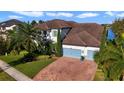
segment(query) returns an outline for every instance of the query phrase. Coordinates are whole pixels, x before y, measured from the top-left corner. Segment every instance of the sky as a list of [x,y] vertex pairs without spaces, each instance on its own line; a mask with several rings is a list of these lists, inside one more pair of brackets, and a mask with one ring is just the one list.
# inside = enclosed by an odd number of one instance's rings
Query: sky
[[5,21],[11,19],[18,19],[18,20],[27,22],[28,21],[37,20],[35,21],[41,20],[45,21],[55,19],[61,19],[69,21],[75,21],[81,23],[94,23],[105,24],[109,24],[113,22],[115,21],[113,20],[120,18],[124,18],[124,11],[0,11],[0,22]]

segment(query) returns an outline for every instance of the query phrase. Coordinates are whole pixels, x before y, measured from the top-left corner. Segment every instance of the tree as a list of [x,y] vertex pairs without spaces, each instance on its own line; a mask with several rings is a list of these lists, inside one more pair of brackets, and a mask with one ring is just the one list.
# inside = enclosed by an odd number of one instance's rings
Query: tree
[[98,55],[99,55],[97,61],[97,62],[104,73],[106,81],[107,80],[119,80],[119,79],[122,74],[123,68],[124,70],[124,66],[123,63],[124,65],[123,50],[122,51],[121,47],[115,46],[112,42],[108,42],[108,43],[105,48],[100,51]]
[[45,23],[43,22],[45,21],[39,20],[40,25],[41,23]]
[[107,39],[107,35],[105,34],[103,34],[103,37],[101,41],[100,51],[97,53],[96,53],[95,57],[95,61],[96,61],[100,69],[102,69],[103,73],[104,71],[105,79],[108,80],[119,80],[124,73],[124,47],[123,49],[124,44],[124,40],[121,35],[121,34],[123,31],[119,29],[124,27],[120,27],[124,25],[120,25],[121,22],[116,21],[116,22],[112,24],[112,28],[114,33],[115,31],[116,35],[115,39],[111,40],[109,40]]
[[107,28],[105,24],[103,34],[101,38],[100,51],[95,53],[94,58],[95,62],[97,62],[99,68],[102,68],[102,64],[100,62],[101,58],[100,60],[101,56],[100,58],[101,54],[101,52],[102,52],[105,47],[106,49],[107,41],[107,33],[106,28]]
[[112,25],[112,29],[116,34],[117,35],[122,35],[120,34],[124,33],[124,19],[116,19]]
[[52,41],[51,40],[47,40],[45,44],[45,50],[47,56],[48,54],[51,58],[52,52]]
[[36,50],[38,50],[39,46],[41,50],[42,48],[42,39],[40,39],[41,37],[39,33],[35,27],[34,29],[32,24],[28,22],[29,23],[25,23],[19,24],[18,29],[14,29],[13,31],[8,31],[10,32],[9,35],[9,48],[10,50],[14,50],[18,51],[18,54],[22,49],[22,48],[29,52],[30,53],[31,53]]
[[8,49],[9,51],[16,50],[19,55],[20,51],[25,50],[30,54],[28,55],[32,57],[33,54],[37,54],[37,55],[41,54],[45,54],[50,55],[52,54],[51,44],[52,44],[51,40],[47,39],[47,34],[46,30],[45,32],[43,32],[39,29],[35,28],[34,27],[31,23],[27,22],[29,23],[25,23],[19,24],[18,29],[14,29],[11,31],[9,31],[8,36]]
[[[103,72],[106,80],[108,80],[108,71],[106,67],[105,66],[107,62],[105,64],[104,61],[104,56],[103,56],[105,52],[106,54],[107,40],[107,31],[106,30],[107,26],[105,24],[103,34],[101,39],[100,50],[100,51],[95,54],[94,57],[95,62],[98,64],[98,68],[101,69],[102,69]],[[107,55],[108,57],[108,54]]]
[[58,31],[57,38],[56,51],[56,56],[61,57],[63,55],[62,50],[62,44],[61,37],[60,28]]
[[31,22],[31,25],[35,26],[34,25],[38,23],[34,20]]
[[0,55],[5,55],[5,54],[7,51],[7,43],[5,39],[1,36],[0,37]]

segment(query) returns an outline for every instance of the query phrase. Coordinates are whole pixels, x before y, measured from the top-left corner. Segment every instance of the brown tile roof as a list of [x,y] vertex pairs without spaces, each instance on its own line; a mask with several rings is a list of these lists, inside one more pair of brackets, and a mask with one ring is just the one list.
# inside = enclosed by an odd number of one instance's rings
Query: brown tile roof
[[47,24],[49,28],[59,28],[70,27],[72,27],[65,22],[67,21],[62,20],[54,19],[56,20],[47,21],[46,24]]
[[47,30],[53,28],[59,28],[70,27],[72,28],[69,32],[68,34],[63,41],[63,44],[73,45],[82,46],[92,46],[96,47],[100,45],[100,42],[101,36],[103,32],[103,27],[101,25],[94,23],[77,23],[73,21],[67,21],[56,19],[55,20],[47,21],[45,22],[47,23],[39,24],[38,27],[44,30]]
[[76,22],[72,21],[67,21],[67,24],[71,26],[72,28],[80,26],[80,24]]
[[100,41],[93,36],[89,33],[87,31],[83,31],[78,34],[78,35],[80,39],[86,43],[86,46],[91,46],[96,47],[100,45]]
[[45,30],[57,28],[61,28],[72,27],[67,23],[65,22],[67,21],[56,19],[48,21],[45,21],[47,22],[40,24],[38,24],[34,27],[41,29],[41,30]]
[[48,25],[46,23],[43,23],[35,25],[35,29],[36,28],[46,31],[49,29]]
[[87,46],[98,47],[100,45],[100,41],[103,30],[103,27],[101,25],[95,24],[80,24],[80,26],[73,28],[72,28],[66,37],[63,41],[63,44],[72,45],[83,46]]
[[100,25],[95,23],[81,23],[80,25],[83,30],[85,30],[99,40],[101,39],[101,36],[103,32],[103,26]]
[[82,40],[81,39],[78,35],[79,34],[71,34],[69,33],[63,41],[63,44],[72,45],[82,46],[86,46],[86,43]]

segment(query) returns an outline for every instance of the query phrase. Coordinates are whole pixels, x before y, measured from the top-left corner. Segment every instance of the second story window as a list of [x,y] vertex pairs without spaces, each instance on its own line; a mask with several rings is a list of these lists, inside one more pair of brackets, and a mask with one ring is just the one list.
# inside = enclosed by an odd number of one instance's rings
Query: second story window
[[53,37],[57,37],[57,31],[53,31],[52,34]]

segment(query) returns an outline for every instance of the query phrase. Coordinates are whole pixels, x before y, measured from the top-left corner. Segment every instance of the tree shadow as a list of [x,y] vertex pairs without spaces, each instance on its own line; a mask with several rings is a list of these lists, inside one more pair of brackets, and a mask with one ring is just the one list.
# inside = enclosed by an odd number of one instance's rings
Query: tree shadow
[[[9,66],[14,66],[27,63],[30,62],[41,60],[41,59],[36,58],[40,55],[36,55],[28,54],[26,55],[25,55],[21,58],[20,58],[17,60],[13,61],[7,64],[11,65]],[[51,59],[53,57],[49,55],[49,59]]]
[[0,73],[3,72],[3,71],[0,67]]
[[28,62],[32,62],[34,57],[34,55],[27,53],[29,54],[27,54],[20,58],[14,61],[9,62],[8,64],[12,66],[17,66],[15,65],[23,64]]
[[9,63],[8,64],[12,66],[16,66],[17,65],[27,63],[21,60],[23,59],[21,58],[15,61],[13,61]]
[[37,58],[37,56],[29,54],[28,54],[24,56],[23,57],[18,59],[18,60],[13,61],[9,63],[8,64],[12,66],[16,66],[17,65],[26,63],[34,61],[35,61],[39,60]]

